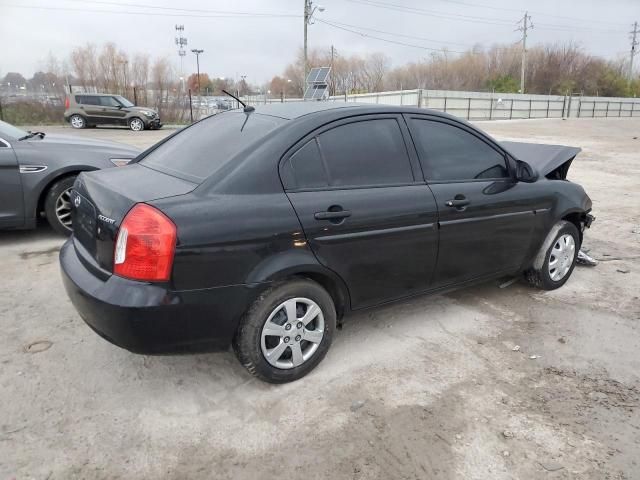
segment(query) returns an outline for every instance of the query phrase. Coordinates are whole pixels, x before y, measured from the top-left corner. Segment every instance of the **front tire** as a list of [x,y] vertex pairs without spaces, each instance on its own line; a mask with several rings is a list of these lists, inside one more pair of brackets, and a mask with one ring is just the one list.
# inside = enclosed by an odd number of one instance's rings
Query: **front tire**
[[142,131],[145,129],[145,125],[143,121],[139,118],[138,117],[134,117],[130,119],[129,124],[129,128],[133,131]]
[[71,116],[69,120],[72,127],[76,129],[82,129],[87,127],[87,124],[85,119],[81,115],[75,114]]
[[[575,266],[578,253],[580,249],[580,238],[578,230],[573,223],[566,221],[561,221],[553,227],[542,247],[534,263],[533,267],[525,272],[525,277],[530,284],[544,290],[554,290],[565,284],[571,275]],[[544,260],[540,263],[541,255],[544,255]]]
[[233,343],[233,347],[238,358],[245,368],[253,375],[268,383],[284,383],[294,381],[303,377],[316,367],[324,357],[331,345],[336,323],[336,312],[332,298],[325,289],[315,282],[304,279],[298,279],[279,284],[267,290],[255,300],[241,321]]
[[75,175],[60,179],[50,187],[45,199],[45,213],[47,220],[53,229],[58,233],[65,236],[69,236],[72,232],[71,211],[71,204],[70,193],[76,178]]

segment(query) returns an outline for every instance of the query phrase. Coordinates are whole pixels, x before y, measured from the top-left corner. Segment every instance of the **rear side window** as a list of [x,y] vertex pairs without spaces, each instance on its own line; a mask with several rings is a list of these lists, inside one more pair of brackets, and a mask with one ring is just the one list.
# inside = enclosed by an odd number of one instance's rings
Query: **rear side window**
[[141,165],[193,182],[200,183],[211,175],[244,149],[263,138],[270,132],[286,121],[280,118],[253,113],[249,114],[232,112],[214,115],[186,128],[153,150],[140,161]]
[[315,138],[307,143],[289,158],[289,165],[297,188],[313,188],[326,187],[328,184],[327,176],[323,165],[317,141]]
[[411,124],[412,133],[425,174],[429,180],[440,181],[446,181],[505,178],[509,176],[504,156],[499,152],[474,135],[462,129],[452,125],[436,121],[412,119]]
[[397,119],[372,119],[338,126],[319,135],[318,140],[331,186],[374,186],[413,183],[414,179],[406,146]]
[[78,95],[74,98],[76,98],[76,103],[80,104],[89,105],[100,105],[99,97],[95,96],[87,95]]

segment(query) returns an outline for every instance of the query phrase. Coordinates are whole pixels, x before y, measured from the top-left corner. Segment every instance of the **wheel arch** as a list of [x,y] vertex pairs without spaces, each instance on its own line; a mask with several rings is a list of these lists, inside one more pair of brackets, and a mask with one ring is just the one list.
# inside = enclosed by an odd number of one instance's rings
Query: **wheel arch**
[[55,175],[46,179],[42,187],[39,191],[34,214],[36,218],[44,209],[46,198],[50,190],[54,184],[65,178],[78,175],[83,172],[99,170],[98,168],[92,167],[86,167],[82,168],[76,167],[71,167],[62,171],[57,171]]
[[302,249],[292,252],[282,252],[269,258],[251,271],[247,279],[247,283],[282,282],[296,278],[307,278],[321,285],[331,296],[334,302],[338,319],[342,318],[345,313],[350,310],[350,298],[348,288],[342,279],[336,273],[320,264],[310,250]]

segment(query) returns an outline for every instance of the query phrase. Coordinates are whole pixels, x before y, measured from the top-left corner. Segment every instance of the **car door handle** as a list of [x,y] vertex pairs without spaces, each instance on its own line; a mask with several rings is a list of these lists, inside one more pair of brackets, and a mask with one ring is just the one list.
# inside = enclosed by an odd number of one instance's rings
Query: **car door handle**
[[317,220],[332,220],[343,219],[351,216],[351,211],[347,210],[341,210],[337,211],[332,211],[316,212],[313,217]]
[[444,204],[448,207],[452,207],[457,208],[465,207],[470,204],[470,201],[466,199],[451,199],[453,200],[449,200]]

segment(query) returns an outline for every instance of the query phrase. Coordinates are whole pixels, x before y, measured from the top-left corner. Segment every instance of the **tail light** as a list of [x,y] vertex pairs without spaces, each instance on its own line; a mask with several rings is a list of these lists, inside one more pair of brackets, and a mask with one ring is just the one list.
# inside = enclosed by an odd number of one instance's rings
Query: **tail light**
[[134,280],[153,281],[166,281],[170,278],[177,236],[176,226],[170,219],[157,209],[146,204],[138,203],[126,215],[121,225],[117,236],[114,257],[114,274]]
[[68,96],[66,97],[65,98],[65,109],[69,109],[70,107],[70,100]]

